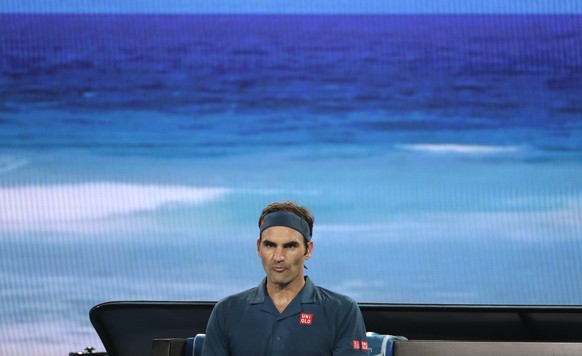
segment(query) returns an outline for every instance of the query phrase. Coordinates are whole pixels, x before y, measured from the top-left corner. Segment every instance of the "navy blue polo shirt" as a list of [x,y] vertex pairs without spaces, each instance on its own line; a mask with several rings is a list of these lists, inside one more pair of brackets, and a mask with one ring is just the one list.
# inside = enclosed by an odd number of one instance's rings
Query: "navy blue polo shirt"
[[265,285],[266,279],[257,287],[228,297],[218,302],[213,310],[208,322],[202,356],[226,355],[237,356],[287,355],[291,356],[304,355],[368,355],[368,349],[364,322],[358,304],[348,297],[316,286],[306,276],[304,287],[282,313],[278,311],[267,294]]

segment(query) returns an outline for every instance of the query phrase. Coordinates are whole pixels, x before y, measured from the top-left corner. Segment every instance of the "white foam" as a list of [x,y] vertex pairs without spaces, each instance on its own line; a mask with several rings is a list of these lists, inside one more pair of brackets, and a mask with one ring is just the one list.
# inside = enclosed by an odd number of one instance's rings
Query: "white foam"
[[18,159],[13,157],[7,156],[0,156],[0,174],[2,174],[10,172],[18,169],[28,164],[28,161],[23,159]]
[[522,148],[515,146],[504,146],[482,145],[473,145],[450,143],[440,144],[420,143],[418,144],[407,144],[397,145],[396,147],[403,150],[422,152],[448,154],[477,155],[488,154],[493,154],[512,153],[519,152]]
[[222,188],[163,185],[148,185],[107,182],[54,185],[32,185],[0,188],[0,228],[12,230],[35,230],[41,228],[48,228],[81,222],[96,225],[100,220],[112,218],[134,213],[151,211],[173,205],[198,205],[216,200],[228,193],[228,189]]

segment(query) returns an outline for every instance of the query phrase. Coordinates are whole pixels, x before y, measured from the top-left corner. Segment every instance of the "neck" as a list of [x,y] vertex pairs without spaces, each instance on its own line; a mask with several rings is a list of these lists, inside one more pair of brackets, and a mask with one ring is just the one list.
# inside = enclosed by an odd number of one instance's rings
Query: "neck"
[[271,283],[267,280],[266,287],[267,292],[273,303],[280,313],[282,313],[290,303],[299,293],[302,289],[305,284],[305,280],[304,277],[301,277],[286,285],[282,285]]

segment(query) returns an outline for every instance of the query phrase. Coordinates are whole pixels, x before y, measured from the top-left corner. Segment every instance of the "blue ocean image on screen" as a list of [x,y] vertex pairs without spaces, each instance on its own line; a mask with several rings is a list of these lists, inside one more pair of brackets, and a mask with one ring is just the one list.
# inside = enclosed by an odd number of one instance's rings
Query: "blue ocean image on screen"
[[86,316],[93,305],[109,300],[215,300],[258,284],[263,274],[255,249],[258,215],[266,203],[290,199],[310,208],[315,214],[314,253],[306,272],[316,283],[349,295],[361,302],[515,304],[582,304],[582,22],[579,16],[555,15],[308,16],[98,15],[1,15],[0,20],[0,280],[0,354],[18,354],[35,347],[55,356],[99,342]]

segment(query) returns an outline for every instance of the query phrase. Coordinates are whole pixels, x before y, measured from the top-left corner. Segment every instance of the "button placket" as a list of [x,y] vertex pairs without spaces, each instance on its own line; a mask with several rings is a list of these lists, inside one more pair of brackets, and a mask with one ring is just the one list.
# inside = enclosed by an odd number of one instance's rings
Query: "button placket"
[[284,328],[281,320],[279,320],[275,322],[273,329],[273,339],[272,343],[273,347],[273,351],[274,353],[283,352],[285,349],[285,339],[283,334],[284,330],[283,331]]

